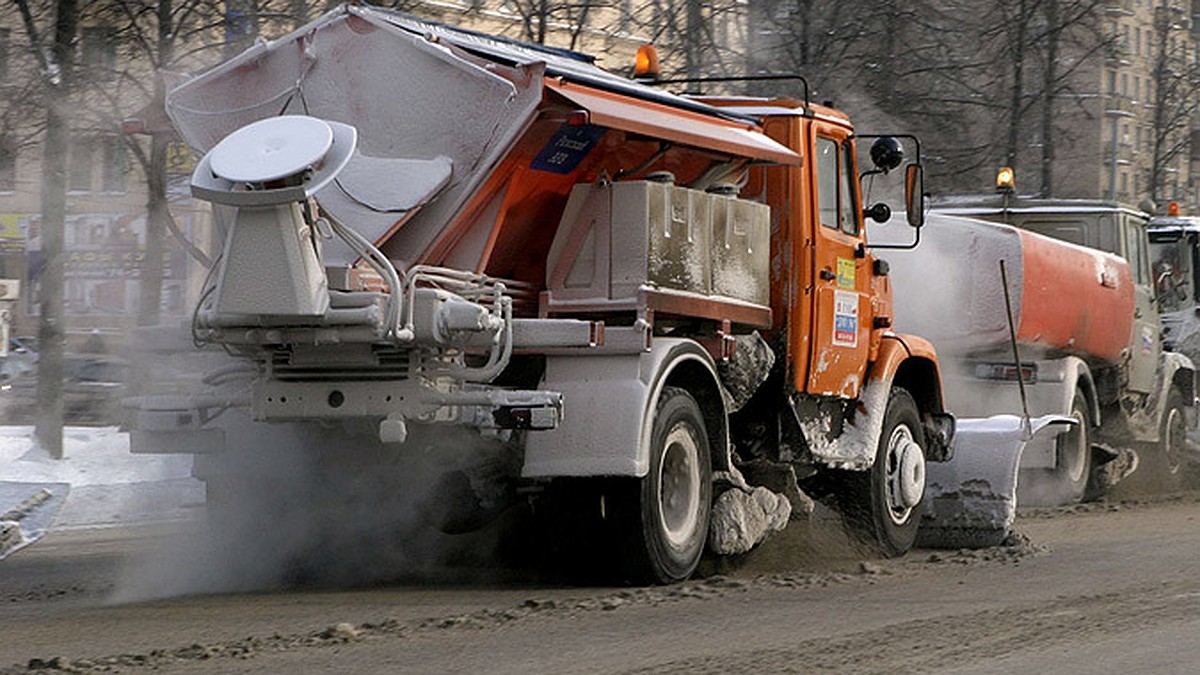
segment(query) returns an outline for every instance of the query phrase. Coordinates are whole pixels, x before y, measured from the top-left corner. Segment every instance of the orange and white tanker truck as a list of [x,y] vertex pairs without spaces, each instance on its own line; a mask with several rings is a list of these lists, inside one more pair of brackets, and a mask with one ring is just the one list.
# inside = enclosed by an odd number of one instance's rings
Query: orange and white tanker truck
[[[302,460],[330,472],[355,470],[383,483],[404,457],[441,453],[450,469],[438,492],[455,495],[443,525],[466,530],[515,498],[571,523],[575,533],[618,540],[604,549],[625,578],[667,583],[691,575],[710,537],[715,497],[770,481],[773,495],[807,492],[836,506],[852,526],[888,555],[913,546],[924,505],[925,463],[949,460],[955,424],[944,408],[937,356],[926,338],[893,332],[892,279],[865,239],[864,217],[888,215],[886,205],[863,210],[855,131],[845,114],[798,98],[688,98],[607,73],[579,54],[485,36],[375,8],[346,5],[278,41],[261,44],[170,92],[167,107],[181,134],[203,156],[192,178],[193,196],[211,202],[225,241],[192,323],[197,342],[220,345],[242,364],[209,375],[210,392],[137,400],[132,438],[135,452],[191,452],[214,500],[236,487],[221,470],[267,450],[254,429],[276,429],[275,445],[314,446]],[[890,137],[873,144],[871,172],[905,180],[910,226],[922,224],[921,164],[902,165],[903,144]],[[260,473],[247,489],[269,491],[271,478]]]
[[[927,215],[919,248],[894,254],[892,276],[898,290],[895,319],[899,328],[918,331],[933,341],[943,360],[947,405],[962,425],[971,426],[969,419],[1001,414],[1069,417],[1074,424],[1032,440],[1021,454],[1009,456],[1013,486],[1003,488],[1024,504],[1062,504],[1098,496],[1124,478],[1152,487],[1164,467],[1178,466],[1189,429],[1195,428],[1195,368],[1185,355],[1164,350],[1147,261],[1146,215],[1114,202],[997,196],[946,198]],[[968,452],[959,452],[947,475],[931,475],[930,483],[960,484],[972,474]],[[992,466],[1004,461],[995,449],[985,456]],[[992,490],[1000,487],[997,470],[989,470]],[[902,293],[919,287],[922,293]]]

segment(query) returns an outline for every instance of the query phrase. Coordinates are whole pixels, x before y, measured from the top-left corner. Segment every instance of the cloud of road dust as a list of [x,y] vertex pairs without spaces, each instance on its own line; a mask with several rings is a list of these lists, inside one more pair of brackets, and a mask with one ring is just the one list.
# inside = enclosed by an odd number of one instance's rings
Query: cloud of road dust
[[402,580],[477,580],[494,574],[506,518],[472,533],[445,534],[434,523],[447,501],[462,496],[445,477],[447,469],[467,455],[479,456],[481,439],[444,430],[434,434],[419,434],[399,448],[385,446],[368,434],[351,434],[336,426],[326,428],[313,423],[286,425],[255,424],[239,413],[229,412],[220,419],[226,431],[228,450],[220,455],[197,455],[195,473],[208,480],[209,496],[205,518],[129,565],[112,598],[118,603],[179,595],[260,590],[298,585],[351,586]]

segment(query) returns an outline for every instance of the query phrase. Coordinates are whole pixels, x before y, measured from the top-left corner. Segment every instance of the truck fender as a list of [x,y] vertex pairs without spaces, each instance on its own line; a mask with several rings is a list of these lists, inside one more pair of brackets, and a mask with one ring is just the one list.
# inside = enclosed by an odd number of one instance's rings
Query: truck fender
[[925,449],[928,460],[941,461],[948,459],[953,435],[953,420],[944,410],[940,373],[934,348],[927,340],[915,336],[887,334],[881,342],[877,358],[869,368],[867,381],[860,393],[855,412],[839,436],[822,443],[823,433],[806,434],[813,456],[819,461],[835,469],[868,470],[874,461],[885,414],[893,385],[903,387],[911,394],[918,406],[929,442]]
[[726,410],[716,369],[710,354],[694,340],[656,337],[649,351],[631,354],[548,355],[543,388],[563,393],[563,421],[556,429],[528,434],[522,476],[528,478],[611,476],[645,477],[649,470],[649,448],[655,404],[664,385],[679,386],[693,395],[704,414],[715,471],[730,467]]
[[954,421],[945,408],[940,367],[934,347],[927,339],[911,335],[888,334],[881,342],[879,356],[872,369],[873,377],[889,382],[886,390],[889,395],[892,386],[902,387],[913,396],[921,415],[927,441],[925,449],[926,458],[931,461],[948,461],[951,455],[954,430]]
[[1072,409],[1076,389],[1082,390],[1088,407],[1093,426],[1098,426],[1102,423],[1101,410],[1094,380],[1090,369],[1086,362],[1076,356],[1067,356],[1060,359],[1037,361],[1039,382],[1035,387],[1041,391],[1044,383],[1062,383],[1053,393],[1054,404],[1048,408],[1031,410],[1031,414],[1035,416],[1043,414],[1058,414],[1070,416]]

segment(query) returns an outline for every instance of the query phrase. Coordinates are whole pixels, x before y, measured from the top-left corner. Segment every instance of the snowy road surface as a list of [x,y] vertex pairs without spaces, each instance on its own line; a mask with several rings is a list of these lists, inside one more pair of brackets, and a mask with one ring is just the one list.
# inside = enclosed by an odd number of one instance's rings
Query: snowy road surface
[[[64,432],[64,459],[53,460],[35,447],[30,426],[0,426],[0,482],[47,483],[66,483],[71,485],[71,493],[55,521],[55,527],[92,526],[151,520],[168,520],[194,517],[204,502],[204,486],[190,477],[191,455],[134,455],[129,452],[128,435],[112,427],[67,427]],[[12,505],[0,504],[0,513]]]
[[172,547],[196,522],[178,521],[149,526],[65,529],[4,562],[0,585],[6,639],[0,642],[0,672],[22,672],[45,665],[69,667],[78,672],[253,673],[318,672],[359,673],[671,673],[786,672],[821,673],[1194,673],[1200,652],[1200,580],[1195,562],[1200,551],[1200,495],[1192,493],[1152,503],[1104,504],[1023,513],[1017,527],[1030,541],[1013,547],[961,553],[918,551],[896,561],[863,560],[837,547],[817,559],[792,529],[723,574],[669,587],[643,589],[562,587],[527,579],[503,582],[391,583],[352,589],[292,589],[261,593],[196,596],[129,603],[114,602],[145,567],[138,561]]

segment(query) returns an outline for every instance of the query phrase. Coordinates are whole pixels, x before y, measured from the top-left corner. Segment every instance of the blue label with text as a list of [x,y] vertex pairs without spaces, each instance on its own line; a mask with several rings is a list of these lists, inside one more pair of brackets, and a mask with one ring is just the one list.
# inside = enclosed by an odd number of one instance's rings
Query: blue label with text
[[605,128],[591,125],[573,126],[563,125],[555,134],[534,160],[532,164],[533,169],[566,175],[575,169],[605,133]]

